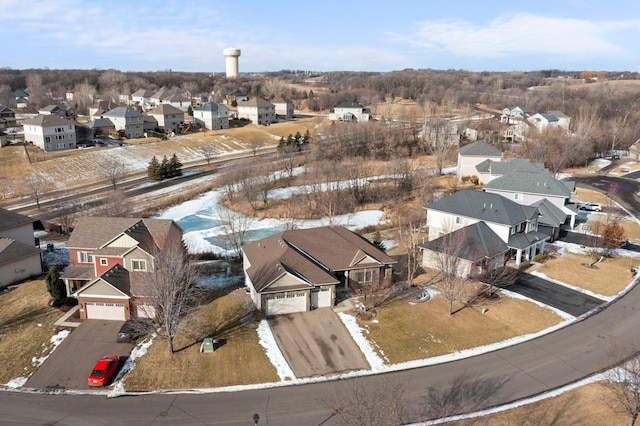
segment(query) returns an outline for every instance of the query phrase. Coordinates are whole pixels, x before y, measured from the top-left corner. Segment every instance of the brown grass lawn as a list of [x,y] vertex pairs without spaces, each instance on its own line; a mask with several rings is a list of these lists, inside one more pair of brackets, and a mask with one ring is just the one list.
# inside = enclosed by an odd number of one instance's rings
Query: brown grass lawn
[[31,362],[32,358],[39,358],[48,354],[52,347],[50,340],[57,332],[53,323],[63,315],[62,311],[48,306],[50,296],[46,290],[45,280],[34,280],[18,285],[15,289],[0,295],[0,366],[0,383],[6,383],[14,378],[27,377],[34,372],[35,368]]
[[589,263],[589,256],[569,252],[565,250],[562,256],[555,255],[547,259],[538,270],[549,277],[574,286],[585,289],[604,296],[614,296],[624,289],[629,283],[633,277],[630,271],[630,265],[638,265],[639,260],[617,255],[611,258],[607,258],[596,264],[594,269],[582,266]]
[[[536,332],[560,323],[562,319],[550,310],[538,306],[528,301],[505,297],[492,301],[487,301],[473,308],[466,308],[449,317],[447,303],[442,297],[438,296],[427,302],[412,304],[402,301],[395,300],[378,308],[378,315],[374,321],[359,321],[360,325],[367,330],[369,340],[384,353],[386,363],[391,364],[437,356],[505,340],[516,336]],[[489,310],[484,314],[480,313],[483,306]]]
[[444,423],[451,426],[509,426],[513,425],[532,426],[546,425],[563,426],[576,426],[624,425],[629,424],[629,420],[614,409],[615,404],[607,398],[607,390],[600,382],[583,386],[566,392],[558,396],[502,412],[489,415],[480,418]]
[[[125,376],[124,384],[127,391],[141,391],[153,389],[170,389],[203,388],[271,382],[279,381],[277,373],[258,341],[258,336],[254,328],[241,324],[238,320],[245,308],[240,298],[234,295],[227,295],[215,300],[209,304],[202,307],[189,319],[189,330],[193,337],[176,339],[175,346],[178,351],[171,356],[168,352],[166,340],[156,339],[145,355],[137,359],[135,368]],[[199,353],[200,343],[205,336],[213,336],[219,339],[226,339],[223,345],[213,353]]]
[[[615,217],[624,229],[626,238],[635,241],[640,241],[640,224],[629,216]],[[607,214],[592,213],[588,215],[587,224],[591,226],[592,233],[597,229],[602,229],[607,222]]]

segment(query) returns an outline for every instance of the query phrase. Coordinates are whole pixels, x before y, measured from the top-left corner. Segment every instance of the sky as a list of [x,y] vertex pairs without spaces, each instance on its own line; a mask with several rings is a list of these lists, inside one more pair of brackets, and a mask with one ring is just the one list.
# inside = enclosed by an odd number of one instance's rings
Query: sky
[[220,73],[225,71],[224,47],[240,48],[239,73],[252,73],[281,70],[386,72],[405,69],[459,69],[471,71],[531,71],[548,69],[640,72],[640,3],[636,0],[593,0],[521,1],[509,2],[466,0],[451,1],[429,0],[288,2],[279,0],[230,2],[180,0],[93,1],[85,0],[0,0],[0,37],[3,41],[0,67],[15,69],[41,68],[58,69],[114,69],[124,71],[156,71],[165,70]]

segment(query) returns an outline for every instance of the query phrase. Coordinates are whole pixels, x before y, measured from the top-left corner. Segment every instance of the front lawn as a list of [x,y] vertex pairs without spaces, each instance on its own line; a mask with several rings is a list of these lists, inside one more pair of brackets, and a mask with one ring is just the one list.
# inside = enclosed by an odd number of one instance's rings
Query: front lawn
[[[183,322],[188,325],[189,337],[181,337],[175,341],[176,352],[171,356],[168,352],[166,340],[156,339],[145,355],[136,359],[134,369],[124,377],[124,386],[127,391],[141,391],[159,389],[209,388],[280,381],[276,370],[266,355],[263,347],[259,343],[256,329],[242,323],[242,316],[246,309],[240,298],[234,295],[226,295],[200,308]],[[222,345],[214,353],[199,353],[200,343],[205,336],[212,336],[222,341]]]
[[[392,364],[438,356],[497,342],[521,335],[537,332],[560,323],[563,320],[552,311],[525,300],[515,299],[503,296],[497,300],[486,301],[474,308],[466,308],[449,317],[447,303],[441,296],[436,296],[429,301],[412,304],[405,301],[395,300],[378,308],[378,314],[374,321],[359,321],[360,326],[365,329],[365,334],[387,364]],[[486,308],[486,313],[482,315],[482,308]]]
[[33,280],[19,285],[12,290],[0,295],[0,366],[0,383],[4,384],[13,379],[30,376],[36,369],[33,360],[46,356],[52,348],[51,339],[56,333],[53,323],[64,314],[60,310],[47,306],[50,296],[46,289],[46,284],[44,280]]

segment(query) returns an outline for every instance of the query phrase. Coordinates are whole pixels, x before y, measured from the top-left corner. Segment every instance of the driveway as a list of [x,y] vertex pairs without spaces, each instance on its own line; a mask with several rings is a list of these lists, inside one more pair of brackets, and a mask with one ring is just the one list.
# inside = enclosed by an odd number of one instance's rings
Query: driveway
[[297,378],[330,375],[355,370],[361,370],[370,368],[362,353],[351,337],[348,331],[335,312],[328,308],[321,308],[314,311],[276,316],[268,319],[269,324],[280,349]]
[[69,335],[53,352],[49,357],[28,380],[24,387],[43,389],[63,389],[84,390],[89,389],[87,378],[96,361],[105,355],[115,354],[125,358],[129,356],[134,345],[129,343],[116,343],[117,333],[123,322],[119,321],[93,320],[85,320],[78,328],[72,331]]
[[523,272],[518,272],[517,280],[515,284],[509,285],[506,289],[522,295],[549,306],[553,307],[576,317],[585,314],[605,302],[605,301],[562,285],[553,282],[534,275]]

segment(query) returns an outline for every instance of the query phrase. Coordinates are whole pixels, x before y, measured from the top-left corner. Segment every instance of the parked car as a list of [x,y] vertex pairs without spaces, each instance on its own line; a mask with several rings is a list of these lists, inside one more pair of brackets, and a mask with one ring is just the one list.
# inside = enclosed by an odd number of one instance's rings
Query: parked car
[[116,355],[107,355],[97,362],[88,377],[88,386],[106,386],[113,378],[118,369],[120,358]]
[[600,204],[589,202],[585,202],[587,203],[580,203],[578,206],[579,210],[590,211],[598,211],[598,212],[602,211],[602,207]]

